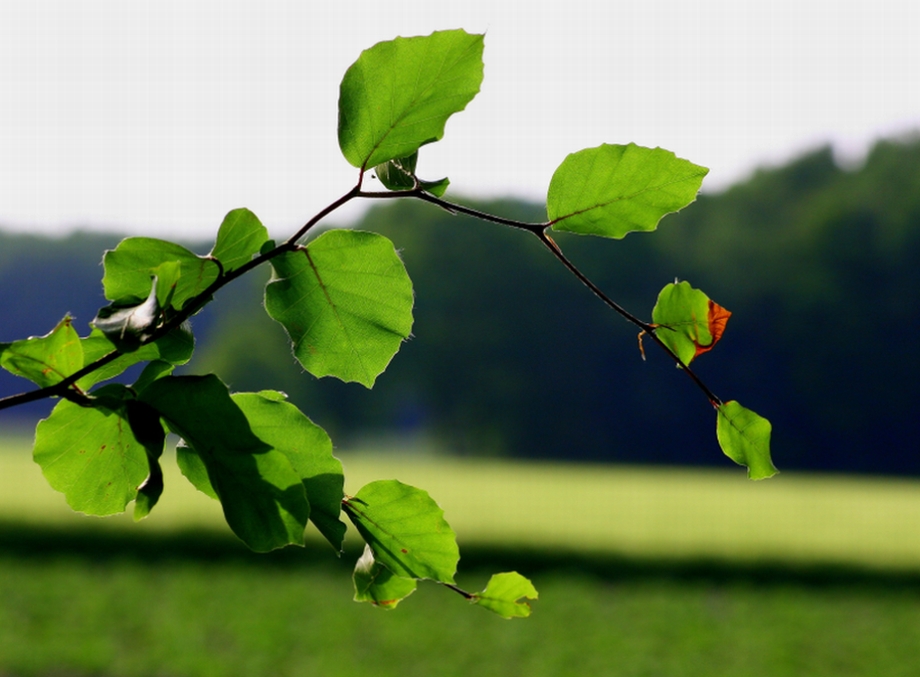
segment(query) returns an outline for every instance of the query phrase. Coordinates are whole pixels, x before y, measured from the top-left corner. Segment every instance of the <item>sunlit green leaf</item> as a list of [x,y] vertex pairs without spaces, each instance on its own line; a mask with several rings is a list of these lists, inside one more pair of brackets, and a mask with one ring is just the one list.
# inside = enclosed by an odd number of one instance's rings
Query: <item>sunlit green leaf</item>
[[212,257],[220,261],[225,272],[237,269],[250,261],[254,255],[259,253],[261,247],[269,240],[268,231],[250,210],[243,208],[230,211],[224,219],[220,227],[214,248],[211,253]]
[[694,201],[708,169],[676,157],[673,153],[660,148],[650,149],[631,144],[625,145],[604,145],[569,154],[552,177],[547,198],[547,214],[555,230],[620,238],[633,231],[652,231],[664,215],[678,211]]
[[346,72],[340,87],[338,137],[343,156],[355,167],[366,169],[394,159],[408,157],[425,144],[442,139],[447,118],[465,108],[478,92],[483,74],[483,35],[469,35],[462,30],[439,31],[424,37],[400,38],[378,44],[364,51],[359,58]]
[[653,323],[659,326],[655,333],[686,366],[697,356],[712,349],[721,337],[731,313],[714,302],[702,291],[692,288],[688,281],[666,285],[660,293],[652,314]]
[[296,407],[284,400],[283,394],[270,391],[259,393],[236,393],[231,396],[248,420],[254,434],[275,450],[284,454],[303,482],[310,507],[310,519],[318,529],[337,550],[341,550],[346,528],[340,517],[344,480],[341,462],[332,455],[332,441],[324,430],[315,424]]
[[49,417],[38,424],[33,456],[51,486],[65,495],[68,504],[75,510],[93,515],[107,515],[123,512],[128,502],[135,499],[138,487],[149,476],[148,454],[142,441],[138,439],[128,421],[124,402],[133,396],[125,387],[117,384],[103,387],[94,394],[112,406],[82,407],[66,400],[59,402]]
[[343,504],[345,511],[373,552],[376,561],[398,576],[419,579],[425,578],[451,584],[460,557],[455,535],[444,519],[442,510],[426,492],[394,480],[382,480],[370,483]]
[[772,427],[769,421],[741,405],[736,401],[729,401],[717,407],[717,438],[724,453],[735,462],[748,467],[748,476],[753,480],[769,478],[777,473],[770,456],[770,440]]
[[41,387],[52,386],[81,369],[84,363],[83,351],[78,334],[72,325],[72,320],[68,315],[48,334],[42,337],[33,337],[0,345],[0,366],[13,374],[29,379]]
[[411,281],[391,242],[385,237],[372,233],[347,230],[334,230],[323,234],[305,248],[272,259],[274,275],[266,288],[265,306],[269,315],[284,326],[293,343],[294,354],[302,366],[317,377],[332,375],[344,381],[356,381],[370,388],[411,332],[413,297]]
[[471,602],[490,610],[507,619],[518,617],[528,617],[532,611],[529,603],[519,600],[523,598],[530,599],[538,599],[538,592],[530,581],[516,572],[507,572],[493,575],[486,587],[481,593],[475,593]]
[[353,576],[355,591],[355,601],[367,602],[384,609],[394,609],[400,601],[414,592],[418,586],[415,579],[396,576],[390,570],[376,562],[371,547],[366,545],[363,555],[356,564]]
[[[143,237],[134,237],[123,240],[114,250],[106,251],[103,261],[105,270],[103,284],[105,295],[109,300],[123,303],[131,300],[140,301],[148,297],[153,277],[159,275],[165,277],[163,284],[157,285],[157,296],[161,307],[170,306],[179,310],[187,300],[200,294],[217,279],[219,268],[215,262],[195,254],[182,246],[158,239]],[[168,283],[168,289],[162,285]]]
[[181,437],[186,448],[182,454],[195,454],[206,472],[206,477],[185,475],[201,490],[220,499],[227,522],[236,534],[253,550],[264,552],[289,544],[302,544],[304,529],[309,516],[309,506],[302,481],[286,456],[258,438],[253,432],[246,417],[231,397],[225,385],[213,375],[203,376],[165,377],[155,381],[140,393],[140,399],[157,410],[172,431]]

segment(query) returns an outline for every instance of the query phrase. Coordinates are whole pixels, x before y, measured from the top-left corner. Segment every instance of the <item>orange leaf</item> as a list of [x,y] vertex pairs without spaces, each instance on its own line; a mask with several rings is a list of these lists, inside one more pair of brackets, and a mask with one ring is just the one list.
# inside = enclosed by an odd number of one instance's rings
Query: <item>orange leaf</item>
[[732,313],[709,299],[708,304],[708,326],[709,332],[712,338],[711,342],[705,347],[696,342],[696,350],[694,358],[712,349],[721,338],[724,332],[728,320]]

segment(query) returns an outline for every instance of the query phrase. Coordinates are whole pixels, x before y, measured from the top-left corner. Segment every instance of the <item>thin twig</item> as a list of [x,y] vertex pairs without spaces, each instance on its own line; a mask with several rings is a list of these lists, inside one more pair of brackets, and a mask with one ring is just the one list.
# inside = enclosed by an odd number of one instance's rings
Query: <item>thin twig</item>
[[683,362],[657,334],[658,326],[642,320],[625,309],[611,298],[585,275],[562,251],[558,244],[546,233],[553,222],[537,223],[528,223],[496,216],[447,201],[416,188],[410,191],[388,193],[362,193],[360,197],[382,197],[389,195],[396,197],[413,197],[440,207],[452,213],[463,213],[482,220],[512,227],[530,232],[535,235],[560,263],[598,298],[609,307],[650,336],[655,343],[667,353],[705,395],[714,406],[720,406],[722,401],[687,364]]

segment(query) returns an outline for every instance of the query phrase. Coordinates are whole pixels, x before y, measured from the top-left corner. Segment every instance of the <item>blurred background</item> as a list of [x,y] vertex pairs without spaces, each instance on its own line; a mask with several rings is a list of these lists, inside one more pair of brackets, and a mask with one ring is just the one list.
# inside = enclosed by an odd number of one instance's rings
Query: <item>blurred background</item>
[[[425,204],[407,202],[373,207],[352,226],[387,234],[399,249],[417,291],[413,334],[373,389],[307,375],[292,359],[285,332],[260,309],[266,270],[239,281],[193,322],[198,343],[190,371],[218,373],[234,390],[280,389],[347,448],[371,439],[465,455],[605,462],[727,466],[713,436],[714,417],[707,401],[652,344],[642,361],[635,330],[597,300],[535,242],[512,230],[447,213]],[[920,140],[880,140],[859,168],[840,168],[829,147],[810,152],[779,168],[764,169],[723,192],[705,194],[683,212],[667,217],[655,234],[634,234],[618,242],[559,234],[558,242],[594,281],[634,314],[649,318],[660,288],[676,278],[691,282],[733,313],[721,344],[696,362],[696,369],[722,399],[735,399],[772,420],[774,460],[779,468],[882,474],[920,474],[920,417],[915,416],[920,387],[920,360],[916,348],[920,317]],[[0,298],[6,339],[45,334],[69,311],[82,331],[102,304],[100,254],[117,243],[119,236],[81,232],[53,239],[14,233],[0,234]],[[535,222],[546,219],[542,205],[514,200],[466,203],[502,215]],[[30,416],[51,406],[47,402],[3,412],[4,420]],[[2,375],[3,395],[21,386],[11,374]],[[188,243],[203,254],[212,242]]]
[[[291,357],[284,331],[261,310],[264,270],[237,281],[192,322],[198,345],[188,372],[215,372],[235,390],[280,389],[331,435],[346,466],[347,490],[389,476],[426,488],[441,503],[461,543],[461,585],[479,590],[491,572],[513,568],[532,578],[541,594],[532,619],[513,623],[487,618],[441,587],[425,586],[391,614],[349,602],[354,543],[339,561],[319,542],[267,556],[252,556],[227,533],[217,504],[194,492],[172,468],[163,502],[144,523],[74,516],[29,460],[31,428],[55,403],[43,402],[0,412],[0,628],[0,675],[430,674],[457,675],[912,675],[920,671],[920,415],[920,271],[920,109],[916,92],[920,9],[900,3],[677,3],[663,0],[629,8],[578,2],[545,9],[479,1],[438,7],[360,2],[318,7],[289,3],[38,3],[0,9],[0,342],[47,333],[68,312],[82,334],[101,305],[101,254],[128,234],[175,239],[204,254],[225,212],[246,205],[280,238],[351,187],[356,177],[335,146],[337,82],[359,52],[379,40],[455,27],[487,32],[483,92],[420,157],[423,178],[451,177],[450,198],[506,217],[542,222],[546,185],[566,153],[607,142],[662,146],[711,169],[697,203],[663,220],[657,232],[612,241],[559,234],[557,242],[591,279],[632,313],[648,319],[660,288],[678,277],[733,312],[722,342],[694,368],[722,399],[734,399],[772,420],[776,479],[754,484],[717,449],[713,409],[649,341],[642,360],[635,329],[613,314],[525,234],[409,202],[362,205],[334,215],[329,224],[378,231],[394,240],[416,288],[414,332],[372,390],[306,375]],[[0,398],[29,385],[2,371]]]

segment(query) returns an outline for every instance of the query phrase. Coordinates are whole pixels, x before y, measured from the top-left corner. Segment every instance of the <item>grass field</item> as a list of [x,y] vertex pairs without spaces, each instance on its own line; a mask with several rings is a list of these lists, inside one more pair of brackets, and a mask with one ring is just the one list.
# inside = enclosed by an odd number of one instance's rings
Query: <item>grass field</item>
[[515,568],[532,577],[541,593],[530,620],[507,622],[473,607],[440,586],[426,585],[391,613],[352,603],[350,573],[354,552],[339,561],[323,543],[264,556],[251,555],[228,535],[217,506],[170,472],[162,504],[140,525],[120,517],[101,520],[74,515],[45,483],[20,442],[9,441],[0,466],[0,675],[136,676],[285,675],[442,675],[783,676],[920,675],[920,482],[782,474],[769,482],[750,483],[739,468],[726,472],[475,462],[420,456],[402,458],[343,453],[351,492],[370,479],[394,477],[427,489],[439,501],[461,541],[460,585],[480,589],[491,572]]
[[[443,457],[342,453],[347,478],[346,491],[354,493],[369,480],[395,478],[427,490],[440,504],[463,545],[512,547],[519,546],[586,553],[674,559],[711,558],[730,561],[805,564],[838,564],[920,572],[920,481],[854,478],[784,473],[768,481],[750,482],[736,465],[722,470],[656,469],[602,466],[470,461]],[[8,519],[82,528],[88,520],[106,528],[150,531],[203,528],[227,531],[218,504],[194,490],[168,458],[164,462],[166,489],[162,501],[148,519],[136,526],[128,514],[102,520],[73,514],[60,495],[49,488],[28,453],[27,440],[8,441],[5,453],[0,453],[0,514]]]

